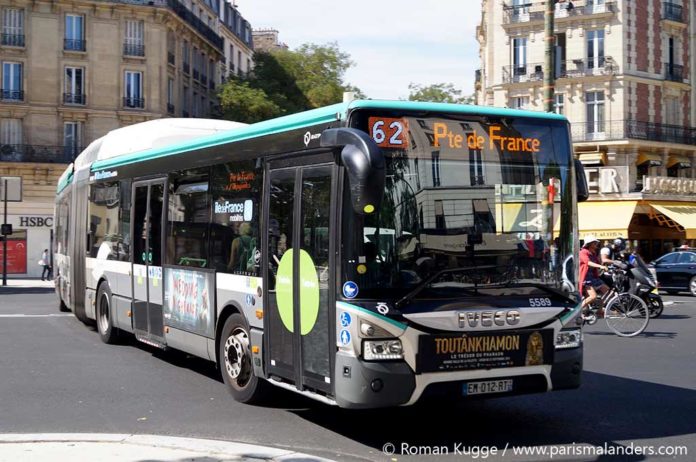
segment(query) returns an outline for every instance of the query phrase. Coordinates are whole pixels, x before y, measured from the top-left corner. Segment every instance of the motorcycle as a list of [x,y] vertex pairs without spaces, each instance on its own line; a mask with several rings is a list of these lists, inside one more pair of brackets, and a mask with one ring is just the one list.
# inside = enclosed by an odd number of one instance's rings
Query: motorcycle
[[639,258],[634,258],[631,263],[627,262],[618,262],[617,266],[624,270],[623,277],[613,278],[612,282],[619,292],[626,292],[638,296],[648,306],[650,318],[656,318],[660,316],[665,308],[661,297],[658,292],[657,282],[652,273],[644,262]]

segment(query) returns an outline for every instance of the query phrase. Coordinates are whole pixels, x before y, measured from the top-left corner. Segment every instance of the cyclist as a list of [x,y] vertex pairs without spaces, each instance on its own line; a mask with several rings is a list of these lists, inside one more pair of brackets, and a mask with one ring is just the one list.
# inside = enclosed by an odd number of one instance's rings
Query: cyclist
[[611,244],[604,247],[600,250],[601,263],[606,266],[611,265],[622,266],[616,263],[621,263],[622,257],[622,253],[626,247],[625,241],[621,237],[617,237]]
[[[609,287],[599,278],[598,269],[607,270],[607,267],[600,263],[597,256],[600,241],[592,235],[588,235],[585,239],[585,241],[579,255],[580,269],[581,292],[584,296],[581,307],[584,313],[591,303],[597,298],[598,292],[602,295],[608,291]],[[603,309],[597,314],[601,316]]]

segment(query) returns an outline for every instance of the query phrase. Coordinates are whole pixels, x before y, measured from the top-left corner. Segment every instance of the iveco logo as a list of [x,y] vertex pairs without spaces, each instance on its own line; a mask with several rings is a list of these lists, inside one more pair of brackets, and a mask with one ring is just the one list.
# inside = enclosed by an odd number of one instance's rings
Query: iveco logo
[[521,313],[517,310],[503,310],[499,311],[482,311],[460,312],[458,314],[459,327],[464,328],[468,327],[473,328],[477,327],[479,324],[483,327],[490,327],[497,326],[501,327],[507,325],[512,326],[517,325],[520,321]]

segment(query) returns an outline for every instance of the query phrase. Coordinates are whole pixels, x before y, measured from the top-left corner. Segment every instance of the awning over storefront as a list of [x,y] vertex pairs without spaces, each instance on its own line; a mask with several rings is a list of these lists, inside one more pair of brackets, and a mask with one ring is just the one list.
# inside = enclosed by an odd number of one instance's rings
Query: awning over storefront
[[696,239],[696,206],[682,203],[660,203],[662,204],[651,203],[650,205],[657,211],[668,217],[683,227],[686,233],[686,239]]
[[662,166],[662,158],[659,154],[647,153],[640,153],[637,160],[636,165],[641,165],[647,163],[651,166]]
[[689,158],[685,156],[671,155],[669,158],[667,165],[667,168],[691,168],[691,162]]
[[604,201],[600,202],[583,202],[578,204],[579,224],[579,238],[583,240],[586,235],[591,234],[601,240],[608,239],[614,239],[618,237],[628,238],[628,228],[634,213],[637,205],[637,201]]
[[600,152],[587,152],[578,154],[578,159],[583,165],[590,166],[601,166],[606,165],[606,153]]

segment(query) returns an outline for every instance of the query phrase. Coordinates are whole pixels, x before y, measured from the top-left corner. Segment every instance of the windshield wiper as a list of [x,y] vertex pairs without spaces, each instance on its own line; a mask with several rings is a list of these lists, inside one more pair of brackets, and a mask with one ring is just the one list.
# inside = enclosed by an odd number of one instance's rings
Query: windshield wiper
[[412,290],[404,296],[395,302],[395,306],[397,309],[409,302],[419,293],[436,279],[444,274],[453,273],[453,272],[470,271],[478,268],[466,267],[458,267],[456,268],[450,268],[441,270],[436,272],[432,275],[427,278],[419,284]]

